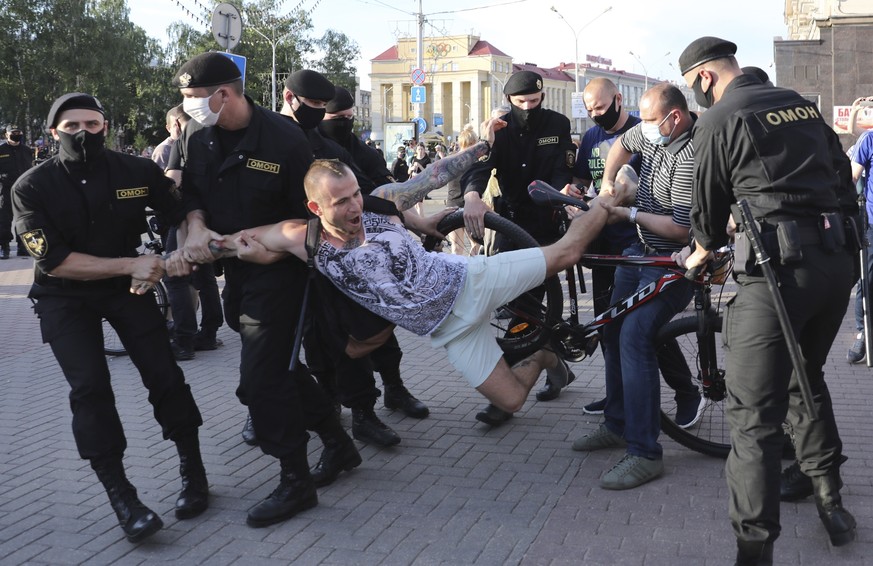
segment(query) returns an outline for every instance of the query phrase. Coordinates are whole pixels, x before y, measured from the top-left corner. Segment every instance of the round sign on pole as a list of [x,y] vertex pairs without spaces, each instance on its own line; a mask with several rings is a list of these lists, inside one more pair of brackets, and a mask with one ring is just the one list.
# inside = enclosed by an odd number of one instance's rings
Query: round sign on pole
[[428,124],[426,120],[420,117],[415,117],[411,121],[417,124],[417,135],[421,135],[427,132]]
[[215,8],[212,15],[212,33],[219,46],[226,50],[230,50],[237,46],[241,40],[242,30],[242,22],[240,13],[232,4],[226,3],[220,3]]
[[425,81],[426,77],[425,70],[417,68],[412,71],[411,75],[411,79],[413,84],[421,86]]

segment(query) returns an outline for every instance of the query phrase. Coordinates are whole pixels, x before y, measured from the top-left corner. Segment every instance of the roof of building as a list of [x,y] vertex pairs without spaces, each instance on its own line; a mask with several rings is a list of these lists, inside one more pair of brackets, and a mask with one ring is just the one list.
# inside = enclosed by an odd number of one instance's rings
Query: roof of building
[[395,60],[399,59],[398,46],[395,44],[388,49],[371,60],[372,61],[378,61]]
[[562,81],[573,82],[574,80],[573,76],[557,68],[543,68],[531,63],[514,64],[512,65],[513,73],[521,71],[532,71],[541,75],[544,79],[548,79]]
[[488,42],[486,41],[480,40],[470,49],[469,55],[488,55],[505,56],[510,57],[508,55]]

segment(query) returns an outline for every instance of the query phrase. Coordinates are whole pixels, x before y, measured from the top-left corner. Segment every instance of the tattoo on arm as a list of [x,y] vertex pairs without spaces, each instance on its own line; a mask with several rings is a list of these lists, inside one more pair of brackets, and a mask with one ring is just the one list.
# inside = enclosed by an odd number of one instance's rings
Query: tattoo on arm
[[462,175],[467,169],[482,157],[488,154],[490,147],[487,142],[480,142],[463,151],[435,162],[419,174],[405,182],[381,186],[372,192],[373,196],[393,201],[401,212],[407,210],[417,203],[422,201],[428,193],[443,186]]

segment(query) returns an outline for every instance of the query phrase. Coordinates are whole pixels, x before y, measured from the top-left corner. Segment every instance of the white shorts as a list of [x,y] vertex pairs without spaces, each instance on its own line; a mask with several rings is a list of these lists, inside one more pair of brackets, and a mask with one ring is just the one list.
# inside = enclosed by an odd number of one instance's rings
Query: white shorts
[[475,387],[481,385],[492,372],[503,354],[496,341],[494,332],[490,326],[490,319],[494,310],[514,299],[526,291],[544,283],[546,272],[545,256],[540,248],[528,248],[499,254],[490,257],[474,256],[469,261],[464,286],[448,316],[431,335],[431,344],[434,348],[445,347],[450,363]]

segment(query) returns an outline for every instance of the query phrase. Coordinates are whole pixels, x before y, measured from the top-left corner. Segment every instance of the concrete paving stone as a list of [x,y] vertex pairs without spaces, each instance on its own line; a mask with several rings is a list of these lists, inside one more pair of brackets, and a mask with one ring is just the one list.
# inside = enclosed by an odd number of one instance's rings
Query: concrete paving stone
[[48,564],[44,561],[34,559],[38,556],[50,550],[50,547],[38,543],[34,543],[23,546],[12,552],[3,552],[2,563],[12,565],[29,564]]
[[62,546],[49,546],[46,550],[33,558],[37,562],[61,566],[62,565],[75,565],[87,563],[95,554],[85,551],[77,550]]

